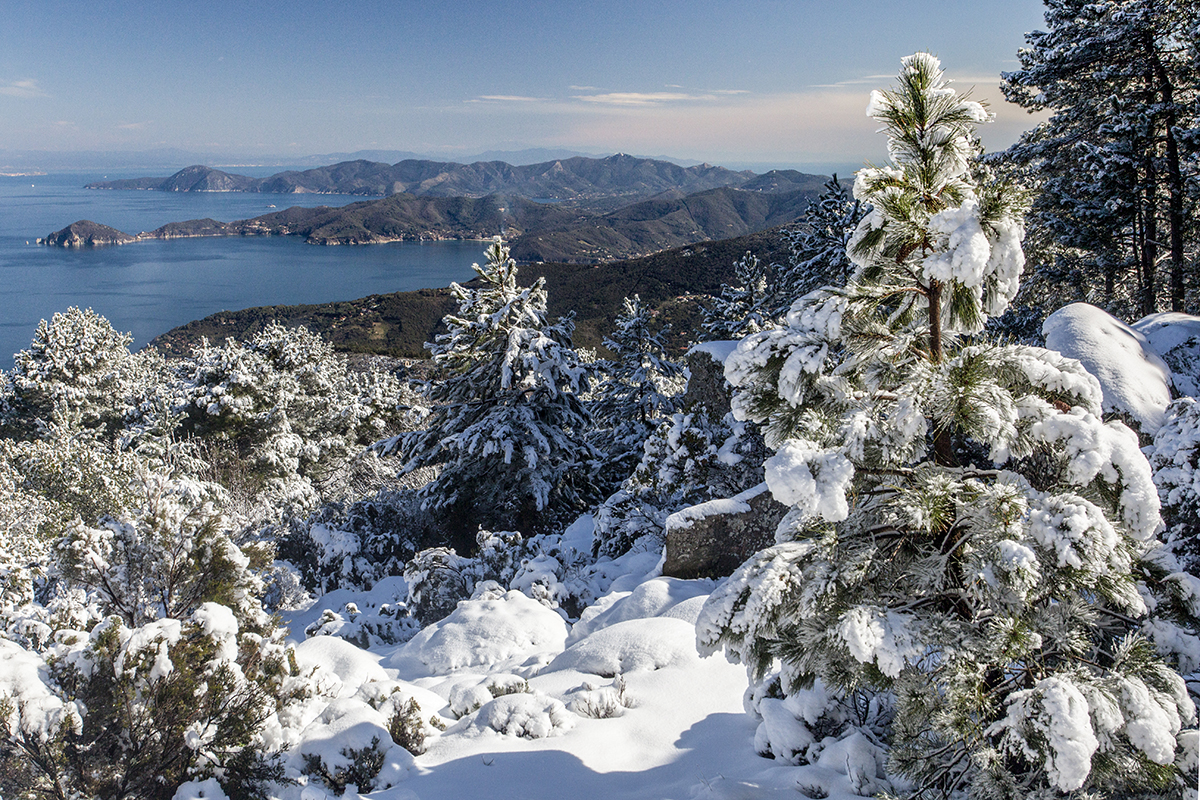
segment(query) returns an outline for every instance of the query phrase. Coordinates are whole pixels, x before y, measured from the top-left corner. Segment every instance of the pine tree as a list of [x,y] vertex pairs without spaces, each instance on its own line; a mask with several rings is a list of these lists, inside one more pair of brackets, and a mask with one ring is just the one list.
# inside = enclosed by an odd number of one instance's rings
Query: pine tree
[[994,344],[971,336],[1012,301],[1021,269],[1022,196],[978,167],[975,126],[989,118],[986,109],[949,88],[933,55],[905,57],[896,89],[872,94],[869,111],[889,135],[890,166],[859,171],[854,196],[872,207],[848,247],[857,268],[847,287],[815,291],[794,303],[783,328],[749,336],[726,364],[738,417],[761,423],[774,453],[764,467],[773,496],[791,507],[773,546],[753,556],[708,599],[698,624],[699,642],[709,650],[721,649],[764,679],[777,662],[779,690],[794,695],[821,685],[844,711],[839,718],[881,738],[890,750],[889,770],[908,780],[912,797],[1046,798],[1081,790],[1099,795],[1180,790],[1187,784],[1175,765],[1181,730],[1196,718],[1180,672],[1196,669],[1197,604],[1186,599],[1195,584],[1177,573],[1154,537],[1160,524],[1155,488],[1135,434],[1118,422],[1102,422],[1099,385],[1078,363],[1037,347]]
[[739,338],[759,331],[774,325],[773,313],[774,283],[771,266],[763,263],[757,256],[749,251],[734,264],[735,284],[722,284],[720,295],[712,300],[711,306],[702,307],[704,339],[709,340],[725,340]]
[[[1182,311],[1189,305],[1187,252],[1195,247],[1195,231],[1188,221],[1195,198],[1188,196],[1187,184],[1197,169],[1197,139],[1188,131],[1197,125],[1197,78],[1194,45],[1200,10],[1194,0],[1046,0],[1046,30],[1027,34],[1028,47],[1018,51],[1022,69],[1004,74],[1005,97],[1031,111],[1052,111],[1051,118],[1029,131],[1003,155],[1040,189],[1029,221],[1050,246],[1039,255],[1075,278],[1066,282],[1088,293],[1084,298],[1126,315],[1139,316],[1157,311],[1160,295],[1167,294],[1172,310]],[[1164,291],[1157,271],[1161,260],[1169,261],[1169,287]]]
[[469,550],[480,525],[493,530],[515,529],[530,535],[549,525],[557,514],[581,507],[590,495],[589,477],[596,455],[584,438],[591,422],[579,395],[589,383],[589,371],[572,348],[572,320],[548,321],[543,279],[524,289],[516,283],[517,267],[504,243],[496,242],[488,249],[486,266],[473,265],[484,284],[479,288],[451,285],[460,310],[444,319],[448,332],[429,345],[436,371],[428,395],[433,408],[424,430],[394,438],[383,449],[400,453],[408,470],[440,464],[440,475],[421,489],[425,504],[444,520],[456,543]]
[[686,382],[686,370],[682,365],[669,359],[666,352],[666,327],[654,331],[650,311],[642,305],[637,294],[623,299],[623,311],[616,317],[614,330],[603,341],[616,358],[604,364],[604,376],[598,387],[591,409],[599,433],[593,440],[597,449],[606,455],[605,471],[610,475],[610,485],[624,480],[633,470],[641,456],[643,444],[663,419],[675,411]]
[[843,284],[849,277],[854,266],[846,252],[850,237],[863,217],[871,209],[854,198],[847,187],[834,175],[825,185],[821,195],[807,207],[798,225],[786,232],[791,251],[789,263],[777,269],[775,281],[775,301],[780,307],[775,310],[775,316],[783,317],[794,298],[827,284]]

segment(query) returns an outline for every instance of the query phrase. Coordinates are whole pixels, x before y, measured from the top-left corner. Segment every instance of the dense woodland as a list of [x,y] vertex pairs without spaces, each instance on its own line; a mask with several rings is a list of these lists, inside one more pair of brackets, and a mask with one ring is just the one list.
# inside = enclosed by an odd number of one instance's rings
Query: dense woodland
[[[576,347],[573,316],[551,313],[550,279],[524,280],[504,241],[491,243],[472,283],[453,286],[420,380],[385,359],[348,360],[307,328],[265,323],[244,339],[202,340],[186,353],[129,352],[130,339],[91,311],[71,308],[42,323],[0,387],[0,794],[60,798],[315,797],[387,790],[437,738],[483,728],[528,740],[563,734],[579,719],[613,719],[633,708],[621,666],[590,669],[612,684],[583,684],[568,703],[529,689],[545,662],[525,662],[448,692],[448,719],[429,707],[431,692],[390,676],[366,681],[353,697],[340,695],[305,646],[340,637],[348,648],[449,664],[451,623],[480,637],[520,616],[595,633],[634,562],[654,564],[670,528],[737,506],[763,483],[784,512],[770,544],[720,580],[693,584],[695,647],[746,665],[756,753],[797,769],[839,760],[826,785],[792,784],[805,797],[859,794],[929,798],[1190,797],[1200,752],[1200,425],[1197,311],[1200,13],[1190,1],[1047,2],[1047,31],[1032,33],[1004,87],[1011,101],[1052,114],[1006,152],[984,156],[976,132],[990,111],[951,88],[932,54],[907,56],[892,87],[872,93],[867,111],[888,138],[889,164],[860,170],[851,189],[833,179],[780,239],[778,260],[739,253],[691,330],[665,330],[663,315],[630,291],[597,350]],[[1159,374],[1167,395],[1150,423],[1143,407],[1114,405],[1107,381],[1041,341],[1042,322],[1082,299],[1116,331],[1156,311],[1189,335]],[[686,391],[688,375],[674,335],[722,354],[731,408]],[[403,584],[404,600],[369,607],[321,599]],[[279,617],[315,602],[324,613],[304,630],[285,630]],[[613,654],[596,639],[580,660]],[[590,546],[572,546],[587,514]]]

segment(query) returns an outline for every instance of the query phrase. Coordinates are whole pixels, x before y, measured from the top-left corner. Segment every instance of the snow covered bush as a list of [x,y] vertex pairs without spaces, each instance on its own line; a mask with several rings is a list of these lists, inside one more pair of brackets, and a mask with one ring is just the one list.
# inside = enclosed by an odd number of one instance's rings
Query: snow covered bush
[[568,595],[562,582],[565,570],[557,548],[544,537],[524,538],[516,531],[496,532],[481,530],[476,533],[475,556],[463,557],[450,548],[431,548],[419,552],[405,568],[404,576],[409,586],[408,606],[412,614],[425,624],[441,619],[454,610],[458,602],[478,595],[490,585],[500,592],[515,589],[551,608],[556,608]]
[[151,473],[144,476],[139,496],[131,511],[107,516],[95,527],[80,523],[74,525],[60,543],[59,566],[66,580],[88,592],[103,608],[105,614],[118,616],[129,626],[136,627],[160,618],[184,618],[204,602],[218,602],[234,610],[242,625],[251,624],[256,630],[267,623],[259,601],[262,583],[251,570],[251,560],[229,537],[224,518],[215,512],[199,485],[175,482]]
[[1153,443],[1146,449],[1160,497],[1164,519],[1168,526],[1168,542],[1192,574],[1200,574],[1200,403],[1196,398],[1186,397],[1175,401],[1167,409],[1165,421],[1155,434]]
[[41,320],[29,348],[14,354],[14,366],[7,380],[3,427],[17,434],[41,436],[51,425],[96,431],[102,434],[111,434],[122,427],[136,390],[134,363],[154,357],[130,354],[131,335],[117,332],[105,318],[91,310],[72,307],[65,312],[55,314],[50,322]]
[[[771,546],[749,559],[708,598],[696,627],[705,652],[721,649],[762,677],[778,665],[784,701],[819,685],[839,704],[862,692],[882,697],[895,711],[883,734],[893,789],[915,795],[1021,798],[1085,791],[1097,796],[1178,791],[1196,782],[1175,765],[1196,712],[1179,672],[1196,669],[1197,621],[1191,586],[1155,538],[1160,525],[1158,497],[1135,434],[1119,422],[1103,423],[1099,385],[1078,363],[1047,350],[970,338],[1012,301],[1021,271],[1021,196],[977,167],[975,125],[990,115],[947,85],[936,58],[920,52],[904,59],[897,89],[873,93],[868,112],[888,132],[891,166],[859,171],[854,196],[873,206],[850,242],[856,272],[846,288],[818,290],[794,302],[784,327],[746,337],[726,363],[738,418],[760,422],[775,453],[766,463],[767,484],[776,498],[791,506]],[[778,728],[794,745],[772,740],[759,745],[803,760],[799,729],[789,723]],[[849,717],[835,739],[845,748],[873,733]],[[865,774],[871,792],[888,788]]]
[[26,667],[0,675],[0,704],[7,709],[9,724],[0,734],[0,756],[26,755],[29,767],[8,790],[91,796],[171,797],[176,787],[194,777],[217,777],[233,797],[283,778],[278,741],[268,731],[277,712],[308,692],[306,681],[296,673],[282,633],[260,603],[262,584],[253,571],[253,559],[266,556],[234,545],[223,519],[210,504],[206,486],[154,473],[143,466],[122,477],[122,489],[101,499],[103,512],[87,519],[68,503],[58,502],[75,513],[43,557],[39,576],[27,577],[21,597],[5,596],[5,649]]
[[515,693],[495,698],[480,708],[474,722],[475,728],[490,729],[503,735],[532,739],[538,739],[561,734],[573,728],[575,724],[574,718],[559,699],[537,694]]
[[473,265],[483,284],[478,289],[451,284],[460,309],[443,320],[449,330],[428,346],[436,372],[427,397],[432,408],[422,430],[393,438],[382,449],[402,457],[405,471],[440,464],[440,474],[420,490],[426,507],[438,514],[450,533],[450,543],[464,551],[470,547],[477,527],[520,530],[529,535],[542,532],[590,499],[590,476],[596,454],[584,438],[591,423],[580,396],[588,387],[590,368],[581,362],[571,343],[573,324],[570,319],[548,320],[544,282],[540,279],[527,289],[517,286],[517,267],[504,243],[497,241],[488,249],[486,266]]
[[355,458],[374,442],[394,432],[404,416],[401,400],[404,388],[392,374],[376,370],[360,373],[348,371],[345,357],[335,353],[328,342],[302,328],[290,329],[273,322],[245,343],[229,340],[218,347],[205,341],[176,366],[175,408],[169,413],[183,413],[177,434],[210,443],[215,480],[239,490],[243,513],[253,518],[282,508],[284,515],[310,512],[322,498],[339,497]]
[[306,518],[291,520],[279,543],[279,556],[297,568],[305,588],[322,594],[339,588],[368,589],[384,577],[402,574],[406,565],[420,550],[437,543],[441,533],[427,512],[421,508],[421,502],[415,490],[384,488],[364,497],[348,501],[326,503]]

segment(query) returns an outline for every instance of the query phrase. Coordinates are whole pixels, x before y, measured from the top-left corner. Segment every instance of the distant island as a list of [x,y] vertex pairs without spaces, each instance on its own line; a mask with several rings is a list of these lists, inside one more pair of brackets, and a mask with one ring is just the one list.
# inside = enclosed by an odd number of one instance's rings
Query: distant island
[[83,247],[172,238],[282,235],[303,236],[309,244],[334,245],[503,237],[511,242],[513,256],[523,262],[593,263],[631,258],[702,241],[742,236],[798,220],[828,178],[785,169],[758,175],[705,165],[684,168],[668,162],[617,155],[602,159],[574,158],[519,168],[497,161],[466,165],[409,160],[391,166],[360,160],[302,172],[287,172],[261,180],[192,166],[166,179],[145,178],[88,185],[93,188],[169,191],[262,191],[375,193],[387,178],[398,192],[382,191],[385,197],[338,207],[293,208],[228,223],[205,219],[169,223],[153,231],[130,234],[84,219],[38,240],[52,246]]
[[517,167],[498,160],[468,164],[411,159],[392,164],[359,159],[302,171],[286,171],[264,178],[251,178],[196,164],[167,177],[148,177],[86,184],[87,189],[192,192],[310,193],[385,196],[396,194],[437,197],[480,197],[497,193],[567,203],[607,201],[625,203],[675,189],[688,193],[726,186],[741,187],[757,177],[753,172],[738,172],[706,164],[685,168],[670,162],[619,154],[603,158],[576,157]]

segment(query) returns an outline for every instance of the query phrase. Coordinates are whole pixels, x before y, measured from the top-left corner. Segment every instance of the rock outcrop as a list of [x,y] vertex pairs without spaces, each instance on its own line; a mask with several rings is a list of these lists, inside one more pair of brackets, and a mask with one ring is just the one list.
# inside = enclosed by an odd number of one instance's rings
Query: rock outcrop
[[[788,508],[772,497],[765,483],[754,484],[762,479],[761,463],[766,454],[760,433],[746,432],[758,445],[736,462],[717,472],[712,483],[717,492],[732,495],[686,508],[669,516],[665,525],[665,555],[663,575],[679,578],[718,577],[729,575],[751,555],[774,542],[774,532]],[[697,344],[688,354],[689,379],[683,402],[685,410],[703,409],[713,421],[721,419],[730,411],[731,388],[724,378],[724,363],[737,344],[734,340]]]
[[87,247],[124,244],[139,240],[136,236],[130,235],[111,227],[88,220],[81,220],[36,241],[40,244],[63,247]]
[[687,508],[668,517],[666,521],[666,549],[663,575],[680,578],[721,577],[729,575],[752,554],[774,543],[775,530],[788,509],[773,498],[765,482],[731,498],[714,500]]

